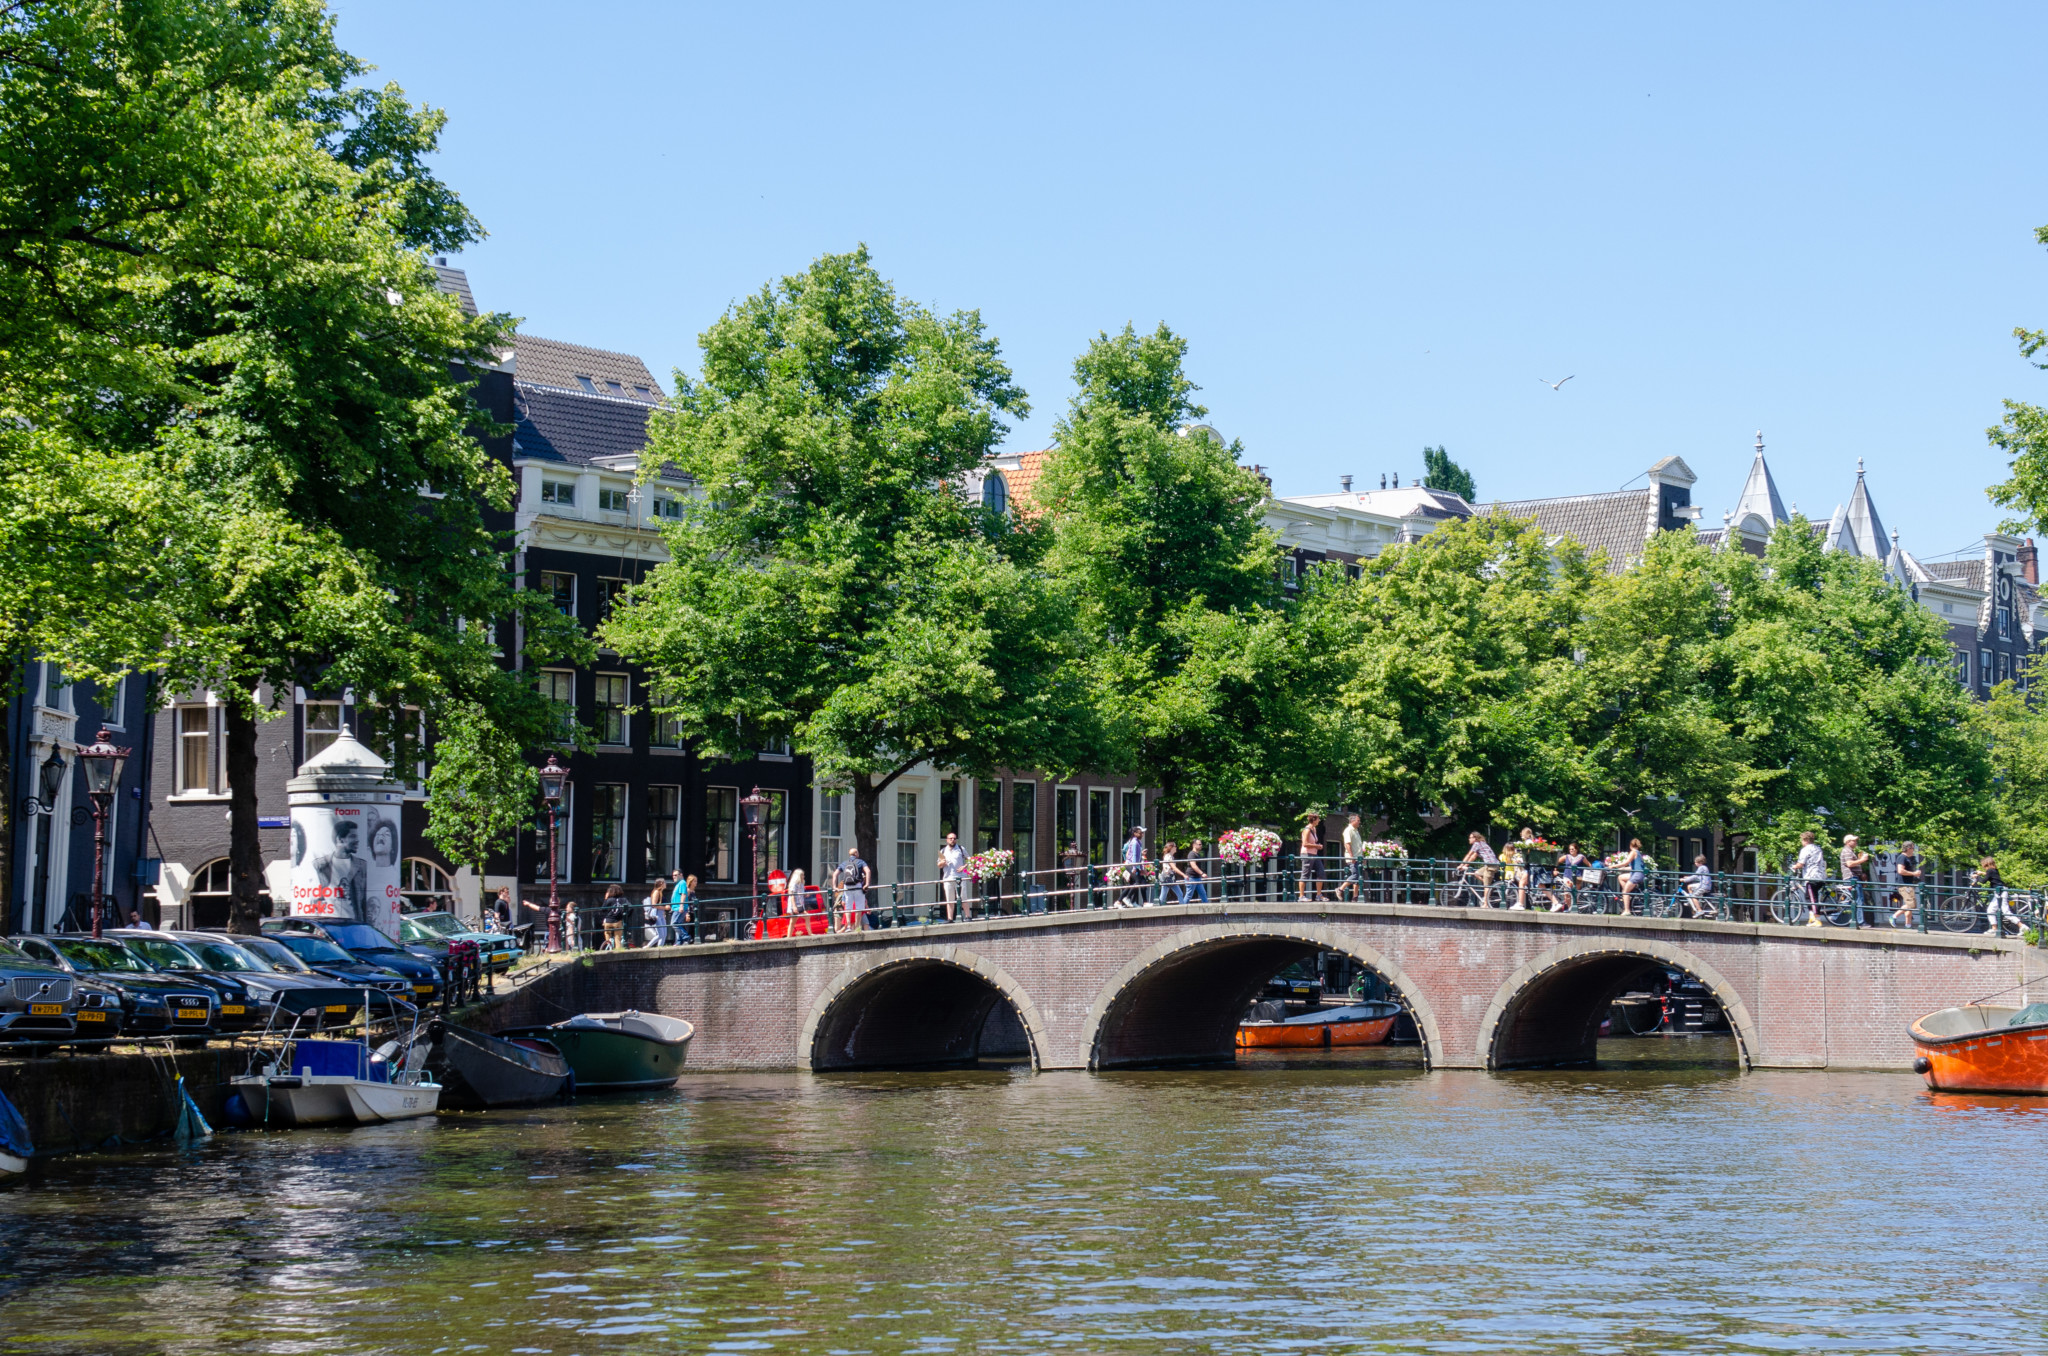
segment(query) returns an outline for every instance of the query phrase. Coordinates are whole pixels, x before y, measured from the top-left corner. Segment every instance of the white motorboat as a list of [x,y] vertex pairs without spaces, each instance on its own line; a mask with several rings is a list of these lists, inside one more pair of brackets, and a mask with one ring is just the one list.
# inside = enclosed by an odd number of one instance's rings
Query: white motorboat
[[256,1124],[292,1126],[345,1123],[367,1124],[431,1115],[437,1111],[441,1089],[420,1067],[425,1050],[394,1067],[387,1052],[396,1053],[395,1043],[373,1053],[361,1040],[300,1039],[286,1042],[280,1059],[230,1081]]

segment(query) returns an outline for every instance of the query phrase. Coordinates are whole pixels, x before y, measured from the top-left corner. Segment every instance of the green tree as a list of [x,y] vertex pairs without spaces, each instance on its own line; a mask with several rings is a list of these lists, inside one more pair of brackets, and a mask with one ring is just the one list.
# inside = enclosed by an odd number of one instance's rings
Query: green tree
[[1090,683],[1116,766],[1161,789],[1167,813],[1175,822],[1213,822],[1259,804],[1299,797],[1300,764],[1283,751],[1285,727],[1268,724],[1274,702],[1287,702],[1295,652],[1279,613],[1278,547],[1262,521],[1267,487],[1238,460],[1241,449],[1193,423],[1206,415],[1183,368],[1187,344],[1163,324],[1149,334],[1101,334],[1075,363],[1076,393],[1059,424],[1034,496],[1050,535],[1046,563],[1076,600],[1088,641]]
[[1423,448],[1425,468],[1424,487],[1457,494],[1469,502],[1476,501],[1476,484],[1471,474],[1448,457],[1446,449],[1441,446]]
[[2035,888],[2048,880],[2048,716],[2011,681],[1998,684],[1988,698],[1973,711],[1973,727],[1987,745],[1994,778],[1996,821],[1986,846],[1996,848],[2004,878],[2017,885]]
[[1040,549],[1031,530],[989,513],[960,490],[1006,431],[1003,415],[1026,413],[1025,398],[974,311],[941,316],[899,297],[862,249],[828,257],[738,303],[701,336],[702,371],[694,380],[678,374],[675,401],[650,420],[647,464],[675,463],[702,487],[680,521],[663,529],[670,556],[624,599],[602,630],[607,645],[647,667],[657,708],[708,756],[746,757],[780,735],[813,761],[819,779],[851,783],[857,842],[873,861],[883,792],[922,760],[984,776],[1005,765],[1076,768],[1094,746],[1084,689],[1073,671],[1071,605],[1033,563]]
[[[1988,440],[2010,458],[2008,479],[1987,489],[1993,502],[2013,512],[2004,529],[2018,533],[2048,531],[2048,409],[2032,403],[2005,400],[2002,423],[1987,430]],[[2016,328],[2013,333],[2023,356],[2032,362],[2048,345],[2048,331]],[[2037,242],[2048,246],[2048,225],[2035,231]],[[2033,361],[2035,367],[2048,370],[2048,362]]]
[[426,789],[427,836],[454,862],[468,865],[481,880],[488,858],[511,847],[518,832],[530,824],[538,790],[538,772],[517,742],[506,735],[478,704],[466,702],[451,706],[439,723]]

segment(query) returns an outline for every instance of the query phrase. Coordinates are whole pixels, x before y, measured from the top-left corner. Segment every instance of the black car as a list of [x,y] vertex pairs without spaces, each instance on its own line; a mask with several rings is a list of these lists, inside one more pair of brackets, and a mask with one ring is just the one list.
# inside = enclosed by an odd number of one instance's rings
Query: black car
[[444,972],[430,952],[423,955],[407,948],[367,923],[337,922],[294,917],[264,922],[263,933],[289,944],[293,937],[320,938],[347,952],[358,961],[403,975],[411,981],[414,1003],[424,1005],[439,997]]
[[153,965],[115,940],[68,936],[32,936],[19,939],[17,945],[33,959],[44,961],[119,995],[121,1015],[120,1034],[210,1037],[217,1019],[215,991],[186,977],[161,974]]
[[111,929],[104,936],[117,940],[161,972],[178,976],[212,988],[217,1000],[217,1029],[224,1031],[239,1031],[264,1026],[270,1005],[237,976],[219,973],[203,963],[187,946],[154,929]]
[[289,1027],[304,1000],[290,1001],[279,1011],[280,995],[317,991],[323,998],[322,1007],[327,1018],[346,1022],[360,1013],[363,1005],[360,987],[343,987],[328,977],[312,971],[281,946],[282,958],[267,958],[243,943],[258,939],[201,932],[173,931],[157,935],[168,936],[194,955],[208,972],[234,976],[261,1005],[266,1025]]
[[1320,1005],[1324,991],[1323,978],[1320,968],[1314,959],[1306,959],[1290,964],[1269,980],[1260,995],[1261,999],[1300,1004],[1311,1009]]
[[67,1041],[75,1034],[77,1012],[81,996],[76,980],[64,969],[33,959],[4,939],[0,939],[0,1041]]
[[411,1003],[414,986],[410,978],[379,966],[366,964],[326,939],[303,933],[290,933],[281,936],[233,937],[232,941],[275,963],[279,963],[281,953],[285,964],[297,964],[341,986],[369,992],[384,1003],[397,1002]]

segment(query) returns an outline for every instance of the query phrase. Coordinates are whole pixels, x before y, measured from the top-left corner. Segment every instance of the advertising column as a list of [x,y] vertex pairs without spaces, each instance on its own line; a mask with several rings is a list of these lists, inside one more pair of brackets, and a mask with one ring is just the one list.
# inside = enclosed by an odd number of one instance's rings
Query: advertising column
[[330,921],[367,923],[395,939],[399,935],[402,785],[388,779],[389,765],[345,732],[303,766],[287,784],[291,824],[291,914]]

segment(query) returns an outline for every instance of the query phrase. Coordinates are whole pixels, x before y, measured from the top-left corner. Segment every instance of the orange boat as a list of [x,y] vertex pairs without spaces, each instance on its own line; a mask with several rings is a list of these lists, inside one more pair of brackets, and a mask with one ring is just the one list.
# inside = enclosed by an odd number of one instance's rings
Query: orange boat
[[1908,1031],[1919,1053],[1912,1067],[1923,1076],[1929,1088],[1940,1091],[2048,1094],[2048,1002],[2018,1007],[1977,1004],[1940,1010],[1914,1021]]
[[1317,1011],[1281,1021],[1261,1021],[1240,1023],[1235,1042],[1238,1049],[1355,1047],[1377,1045],[1386,1042],[1402,1009],[1399,1005],[1382,999],[1347,1007]]

